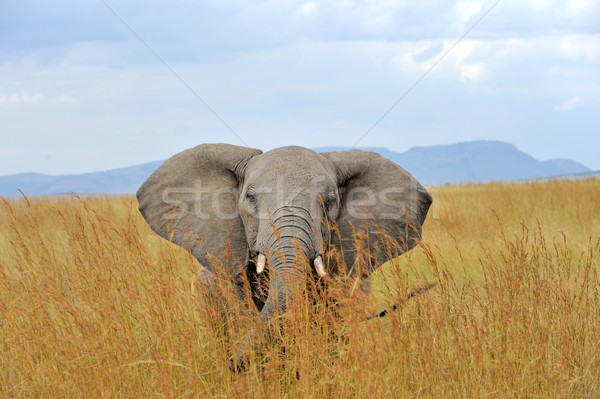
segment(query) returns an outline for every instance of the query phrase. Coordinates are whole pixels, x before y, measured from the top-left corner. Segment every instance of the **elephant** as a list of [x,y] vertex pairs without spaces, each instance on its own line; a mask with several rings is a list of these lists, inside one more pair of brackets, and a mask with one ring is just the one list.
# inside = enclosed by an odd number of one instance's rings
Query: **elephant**
[[[374,152],[355,150],[320,153],[298,146],[286,146],[265,152],[255,149],[227,144],[202,144],[176,154],[164,162],[143,184],[137,192],[139,210],[151,228],[162,237],[189,250],[202,266],[200,279],[209,289],[214,288],[216,275],[211,265],[211,254],[232,254],[227,262],[228,272],[238,290],[240,298],[244,298],[244,285],[261,278],[267,265],[269,270],[268,292],[259,293],[255,284],[251,284],[251,294],[264,325],[276,315],[284,313],[289,302],[294,300],[290,287],[303,265],[298,259],[302,254],[316,279],[340,273],[342,267],[360,270],[361,287],[367,294],[370,289],[370,274],[376,266],[413,248],[421,238],[422,226],[433,199],[426,189],[411,175],[398,165]],[[363,260],[357,250],[356,238],[361,236],[372,257]],[[401,244],[390,247],[385,238],[390,238]],[[327,225],[328,221],[336,222],[336,234]],[[242,354],[234,355],[234,361],[242,362]],[[333,247],[338,249],[336,258],[330,256]],[[361,267],[353,268],[360,261]]]

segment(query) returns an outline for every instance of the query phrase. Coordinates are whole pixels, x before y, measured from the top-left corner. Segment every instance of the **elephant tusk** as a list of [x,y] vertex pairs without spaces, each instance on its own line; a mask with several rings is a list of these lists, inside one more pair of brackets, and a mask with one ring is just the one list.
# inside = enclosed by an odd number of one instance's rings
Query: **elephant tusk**
[[264,270],[266,262],[266,258],[264,254],[260,253],[257,260],[256,267],[257,274],[261,274]]
[[317,272],[320,277],[324,277],[327,275],[323,264],[321,255],[320,255],[314,259],[314,266]]

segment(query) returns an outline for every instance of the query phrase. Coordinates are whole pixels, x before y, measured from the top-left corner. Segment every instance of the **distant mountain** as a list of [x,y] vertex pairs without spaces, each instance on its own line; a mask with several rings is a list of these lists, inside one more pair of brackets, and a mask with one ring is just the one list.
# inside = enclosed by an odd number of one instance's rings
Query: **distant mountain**
[[4,176],[0,176],[0,196],[19,196],[18,187],[27,195],[60,194],[73,192],[75,193],[108,194],[135,193],[139,187],[156,168],[165,161],[156,161],[149,163],[101,172],[95,172],[76,175],[48,175],[32,173],[27,173]]
[[[451,183],[471,182],[475,183],[482,182],[541,178],[571,174],[577,174],[591,172],[589,168],[575,161],[564,159],[558,159],[542,162],[519,150],[512,144],[494,141],[472,141],[448,145],[421,147],[416,147],[402,153],[393,152],[383,148],[359,148],[366,150],[374,151],[395,162],[411,173],[425,185],[437,185]],[[343,147],[322,147],[314,150],[319,152],[336,151],[348,149]]]
[[[437,185],[449,183],[503,181],[544,178],[565,175],[581,176],[592,171],[585,166],[569,159],[557,159],[541,162],[524,153],[511,144],[493,141],[473,141],[449,145],[422,147],[416,147],[402,153],[393,152],[385,148],[374,147],[362,149],[376,152],[400,165],[415,176],[425,185]],[[106,194],[135,193],[144,180],[164,161],[156,161],[140,165],[107,171],[82,174],[53,176],[40,174],[27,173],[5,176],[0,176],[0,196],[19,196],[18,187],[27,195],[74,193]],[[321,152],[347,150],[347,147],[321,147],[314,150]]]

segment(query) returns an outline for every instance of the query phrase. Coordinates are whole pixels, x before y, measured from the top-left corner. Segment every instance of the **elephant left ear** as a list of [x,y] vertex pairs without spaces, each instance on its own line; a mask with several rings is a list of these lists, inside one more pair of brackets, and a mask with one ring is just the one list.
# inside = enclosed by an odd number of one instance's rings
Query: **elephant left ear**
[[[336,165],[341,198],[341,206],[338,225],[342,241],[340,244],[343,251],[345,263],[349,266],[353,265],[357,255],[357,238],[364,237],[371,257],[382,263],[391,257],[396,257],[414,247],[421,238],[422,227],[433,198],[422,185],[410,174],[398,165],[376,153],[359,150],[322,153]],[[389,245],[390,239],[396,245]]]

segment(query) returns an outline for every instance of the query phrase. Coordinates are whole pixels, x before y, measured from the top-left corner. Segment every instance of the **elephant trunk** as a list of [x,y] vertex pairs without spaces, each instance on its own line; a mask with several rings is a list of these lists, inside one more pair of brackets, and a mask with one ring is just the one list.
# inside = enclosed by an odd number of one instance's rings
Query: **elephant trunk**
[[291,300],[296,289],[296,285],[302,282],[302,257],[306,256],[308,263],[313,264],[325,274],[320,255],[320,245],[313,229],[311,218],[297,213],[283,212],[281,209],[273,213],[272,232],[266,242],[266,246],[271,256],[270,286],[267,299],[263,308],[260,313],[263,322],[270,320],[275,314],[283,314],[287,308],[288,301]]

